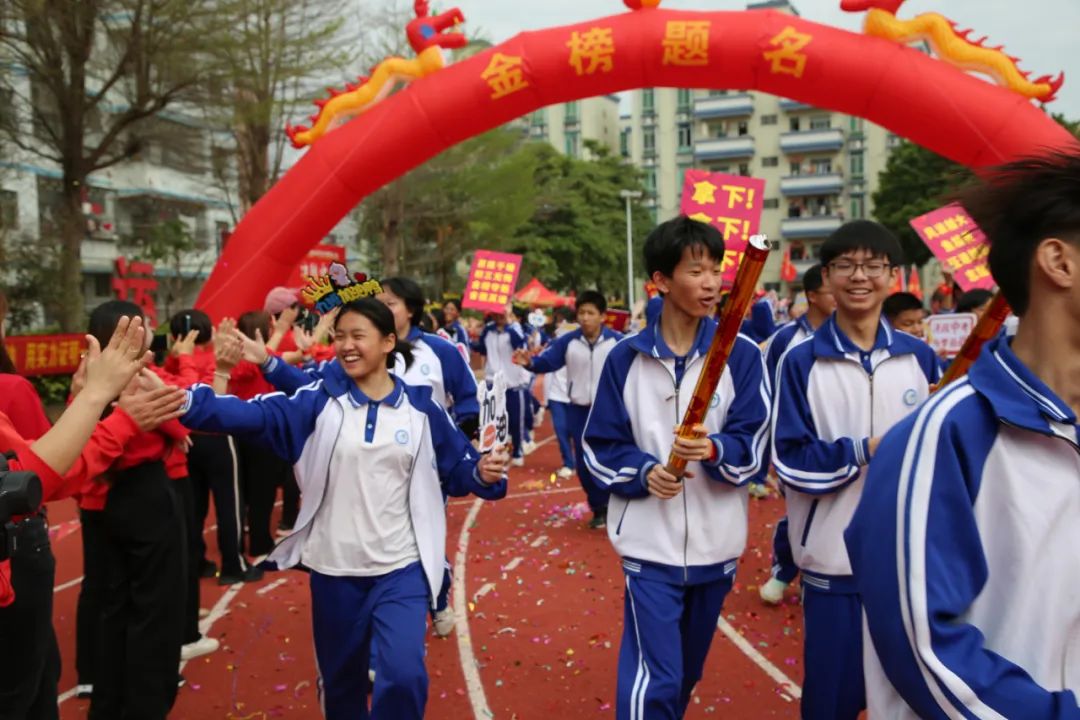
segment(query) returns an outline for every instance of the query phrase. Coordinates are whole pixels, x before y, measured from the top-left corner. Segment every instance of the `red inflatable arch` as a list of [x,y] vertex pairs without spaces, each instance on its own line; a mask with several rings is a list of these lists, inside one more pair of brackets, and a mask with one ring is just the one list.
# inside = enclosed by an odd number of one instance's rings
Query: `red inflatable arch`
[[1079,150],[1077,140],[1024,97],[970,75],[910,47],[816,23],[774,11],[694,12],[656,9],[624,13],[576,25],[520,34],[502,44],[419,80],[316,142],[287,174],[242,219],[199,297],[198,306],[216,318],[260,307],[269,288],[282,283],[303,256],[367,195],[454,144],[547,105],[643,87],[733,88],[758,90],[864,118],[967,166],[981,167],[1050,148]]

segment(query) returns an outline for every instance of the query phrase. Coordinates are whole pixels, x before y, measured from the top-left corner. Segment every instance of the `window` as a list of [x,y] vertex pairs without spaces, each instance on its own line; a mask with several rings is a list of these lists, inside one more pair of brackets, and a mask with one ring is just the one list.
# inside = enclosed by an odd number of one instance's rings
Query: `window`
[[578,101],[572,101],[565,104],[565,121],[568,123],[576,122],[578,119]]
[[231,152],[228,148],[215,146],[211,150],[211,159],[213,175],[218,178],[224,178],[230,166]]
[[579,147],[579,133],[575,132],[567,132],[565,135],[565,154],[571,157],[578,157],[580,148]]
[[655,170],[648,170],[645,174],[644,183],[646,190],[649,194],[656,194],[657,178]]
[[631,128],[626,128],[620,131],[620,153],[622,157],[630,157],[631,153],[631,148],[630,144],[631,140]]
[[768,198],[764,200],[763,205],[764,209],[779,209],[779,198]]
[[761,115],[761,125],[774,125],[778,124],[778,116],[775,114],[770,114],[766,115]]
[[530,116],[530,125],[533,127],[543,127],[546,123],[546,110],[541,109],[533,112]]
[[219,254],[224,248],[231,234],[229,224],[223,221],[215,221],[215,230],[216,246]]
[[853,116],[849,118],[849,128],[852,133],[862,133],[864,129],[864,122],[863,118]]
[[18,228],[18,197],[16,192],[7,190],[0,190],[0,228],[7,230],[14,230]]
[[852,176],[862,176],[864,173],[864,153],[860,151],[858,152],[853,152],[850,157],[850,171]]
[[649,128],[644,131],[643,138],[643,147],[646,155],[655,155],[655,129]]
[[822,130],[831,128],[831,116],[826,115],[812,116],[810,122],[810,130]]
[[762,157],[762,167],[777,167],[779,162],[779,157],[775,156]]
[[678,130],[679,152],[689,152],[693,144],[692,131],[692,127],[690,123],[686,122],[687,123],[679,123]]
[[94,297],[109,297],[113,295],[112,286],[112,275],[105,273],[96,273],[91,275]]
[[690,90],[681,88],[677,90],[677,104],[679,112],[689,112],[691,101],[691,94]]
[[748,125],[748,121],[743,120],[738,122],[738,134],[740,137],[748,135],[749,128]]
[[851,219],[865,219],[865,199],[861,196],[856,196],[851,198]]
[[750,168],[748,163],[739,163],[739,169],[738,174],[742,176],[750,176]]
[[729,92],[726,90],[710,90],[709,95],[711,97],[715,97],[726,96]]
[[790,170],[789,174],[792,176],[798,176],[802,174],[801,170],[802,170],[800,163],[790,163]]
[[801,119],[798,117],[791,117],[789,120],[789,128],[791,132],[799,132],[801,128]]
[[832,164],[831,159],[826,158],[824,159],[815,159],[811,161],[811,170],[812,174],[830,174],[832,171]]
[[685,182],[686,172],[692,168],[691,163],[679,163],[677,167],[679,187],[679,195],[681,196]]
[[654,89],[646,89],[642,91],[642,96],[643,110],[646,112],[653,112],[655,105]]

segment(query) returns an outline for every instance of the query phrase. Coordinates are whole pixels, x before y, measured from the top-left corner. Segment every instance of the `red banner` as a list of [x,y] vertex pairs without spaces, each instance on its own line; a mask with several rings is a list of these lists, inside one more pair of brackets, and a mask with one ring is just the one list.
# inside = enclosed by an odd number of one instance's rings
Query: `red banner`
[[607,309],[604,321],[606,325],[617,332],[624,333],[626,332],[631,316],[629,311],[617,309]]
[[48,335],[9,336],[4,339],[5,347],[19,374],[26,376],[65,374],[72,374],[77,370],[82,354],[86,348],[85,336],[80,334],[56,334]]
[[346,265],[346,247],[336,245],[319,245],[310,250],[298,266],[292,271],[286,286],[291,288],[302,287],[306,285],[308,276],[321,277],[328,274],[330,264],[336,262]]
[[461,307],[486,312],[505,312],[507,306],[513,298],[521,268],[522,256],[518,255],[481,250],[477,250],[474,255]]
[[760,225],[764,199],[765,183],[762,179],[696,170],[686,170],[680,211],[691,218],[714,226],[722,233],[725,243],[725,255],[722,266],[724,287],[730,287],[733,283],[739,263],[751,235],[758,233]]
[[989,245],[985,235],[961,206],[954,203],[911,220],[910,224],[941,264],[945,273],[951,273],[954,279],[965,292],[977,288],[992,289],[995,285],[990,273],[987,261]]

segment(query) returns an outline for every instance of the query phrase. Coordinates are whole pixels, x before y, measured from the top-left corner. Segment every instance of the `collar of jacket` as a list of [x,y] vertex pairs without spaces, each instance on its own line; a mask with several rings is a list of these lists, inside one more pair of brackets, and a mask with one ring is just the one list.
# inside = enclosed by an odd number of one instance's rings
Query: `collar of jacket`
[[[658,359],[670,359],[676,357],[666,344],[660,334],[660,318],[658,315],[653,322],[649,323],[644,330],[631,338],[631,345],[638,351]],[[687,355],[687,362],[699,355],[703,356],[707,353],[716,330],[716,321],[711,318],[702,318],[699,322],[696,336],[693,345]]]
[[[818,328],[817,332],[812,332],[814,355],[818,357],[843,358],[851,354],[863,354],[863,350],[854,344],[838,326],[835,312]],[[879,319],[879,324],[874,344],[870,352],[883,349],[894,355],[910,352],[910,348],[905,348],[901,338],[892,329],[883,316]]]
[[[362,392],[353,380],[347,375],[339,362],[331,362],[324,365],[322,378],[324,390],[332,397],[339,399],[346,395],[353,407],[361,407],[372,403],[371,399]],[[394,382],[394,388],[379,404],[397,407],[401,404],[403,397],[403,381],[391,373],[391,377]]]
[[[977,392],[986,398],[999,418],[1007,423],[1044,434],[1056,434],[1054,424],[1077,425],[1076,413],[1014,355],[1008,337],[999,337],[984,348],[968,375],[971,384]],[[1075,428],[1072,432],[1072,442],[1076,442]]]

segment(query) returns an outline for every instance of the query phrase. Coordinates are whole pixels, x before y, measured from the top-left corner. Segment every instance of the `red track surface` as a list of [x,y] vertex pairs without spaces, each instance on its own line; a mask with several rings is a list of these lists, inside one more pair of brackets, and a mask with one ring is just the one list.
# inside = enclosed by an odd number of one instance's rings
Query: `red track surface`
[[[509,497],[483,506],[471,531],[466,576],[471,640],[489,707],[496,718],[613,718],[617,659],[622,620],[622,572],[604,532],[587,530],[588,513],[576,479],[552,482],[552,474],[560,463],[556,445],[551,441],[529,456],[526,468],[513,468]],[[191,662],[183,671],[189,685],[181,690],[171,718],[191,720],[219,719],[320,718],[316,694],[306,575],[295,572],[269,574],[260,583],[238,586],[225,615],[215,621],[208,634],[222,641],[222,650]],[[726,601],[723,616],[761,654],[797,684],[802,680],[801,615],[793,589],[782,608],[765,607],[758,599],[757,586],[767,578],[772,527],[782,511],[782,502],[774,498],[752,501],[749,546],[740,563],[736,586]],[[718,630],[688,718],[719,716],[736,718],[797,717],[798,703]],[[429,645],[429,718],[473,718],[455,637],[442,640],[433,637]],[[52,508],[58,586],[81,576],[81,539],[73,505],[67,501]],[[64,663],[60,692],[74,688],[75,609],[78,585],[56,593],[55,620]],[[453,561],[461,527],[474,499],[453,500],[449,508],[448,555]],[[201,605],[211,609],[227,592],[211,580],[203,580]],[[89,702],[72,698],[61,703],[61,719],[85,717]],[[541,440],[551,435],[548,422],[539,433]]]

